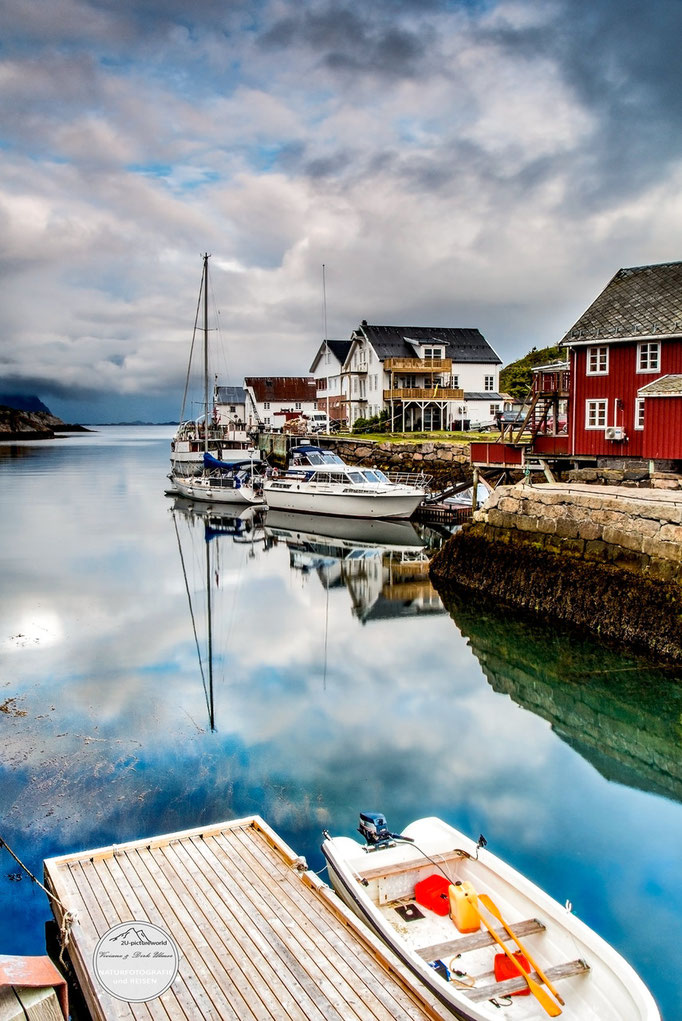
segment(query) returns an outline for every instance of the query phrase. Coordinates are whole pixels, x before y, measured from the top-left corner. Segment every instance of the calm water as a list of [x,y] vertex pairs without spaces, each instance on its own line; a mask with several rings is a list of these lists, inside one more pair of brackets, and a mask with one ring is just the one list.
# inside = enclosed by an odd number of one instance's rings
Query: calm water
[[[0,622],[0,835],[39,876],[44,857],[259,812],[317,870],[322,827],[353,835],[359,810],[383,810],[393,831],[422,815],[439,815],[474,836],[484,832],[491,848],[573,909],[627,957],[651,987],[667,1021],[679,1021],[682,995],[682,679],[672,670],[657,670],[590,643],[533,628],[465,600],[445,610],[427,582],[422,537],[410,526],[373,526],[370,534],[340,535],[334,522],[316,525],[325,535],[306,534],[311,519],[245,520],[225,526],[164,496],[170,428],[107,428],[91,435],[0,449]],[[41,954],[49,909],[41,890],[23,878],[6,851],[0,851],[1,953]],[[212,668],[209,672],[207,581],[210,589]]]

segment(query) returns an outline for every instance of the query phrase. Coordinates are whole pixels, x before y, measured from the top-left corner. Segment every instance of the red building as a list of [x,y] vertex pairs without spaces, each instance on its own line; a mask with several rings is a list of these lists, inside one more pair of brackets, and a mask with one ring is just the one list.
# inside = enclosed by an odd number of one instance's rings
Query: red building
[[[507,429],[497,444],[472,444],[472,463],[483,466],[536,467],[595,464],[602,467],[624,460],[658,462],[654,467],[671,467],[670,462],[682,462],[682,262],[620,270],[561,341],[569,360],[563,365],[542,367],[536,370],[527,414],[514,430]],[[559,402],[567,397],[567,412],[564,421],[557,413]]]

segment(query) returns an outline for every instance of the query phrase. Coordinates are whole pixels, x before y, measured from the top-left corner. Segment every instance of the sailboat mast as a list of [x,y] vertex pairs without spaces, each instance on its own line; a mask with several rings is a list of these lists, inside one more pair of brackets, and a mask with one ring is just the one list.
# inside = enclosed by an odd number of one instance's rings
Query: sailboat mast
[[209,381],[208,344],[208,262],[209,256],[206,252],[203,257],[203,301],[204,339],[204,404],[205,410],[204,433],[204,453],[208,452],[209,408]]

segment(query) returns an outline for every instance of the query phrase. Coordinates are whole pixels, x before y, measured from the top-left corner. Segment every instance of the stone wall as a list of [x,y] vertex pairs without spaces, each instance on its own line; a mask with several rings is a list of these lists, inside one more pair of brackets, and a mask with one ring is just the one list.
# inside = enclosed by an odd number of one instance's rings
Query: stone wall
[[497,489],[472,521],[442,547],[432,560],[431,577],[438,590],[469,588],[487,595],[500,604],[512,606],[539,617],[545,622],[560,621],[666,659],[682,662],[682,494],[673,491],[637,490],[579,484],[519,485]]
[[667,580],[682,580],[682,493],[617,487],[598,487],[576,483],[532,486],[520,485],[497,488],[472,520],[501,529],[516,530],[534,538],[537,545],[552,551],[565,551],[592,561],[617,563],[624,569]]

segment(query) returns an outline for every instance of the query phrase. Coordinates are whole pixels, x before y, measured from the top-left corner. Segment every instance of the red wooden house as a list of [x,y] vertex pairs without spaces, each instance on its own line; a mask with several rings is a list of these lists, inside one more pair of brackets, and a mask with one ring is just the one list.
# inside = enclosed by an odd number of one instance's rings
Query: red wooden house
[[[547,464],[601,465],[627,460],[654,462],[655,467],[671,467],[670,462],[682,462],[682,261],[620,270],[561,341],[569,359],[565,366],[546,366],[534,371],[533,393],[525,420],[500,437],[500,444],[472,444],[472,463],[479,465],[494,465],[543,467]],[[566,420],[558,430],[556,414],[547,413],[564,397],[568,398]],[[558,380],[563,368],[568,370],[563,380]]]

